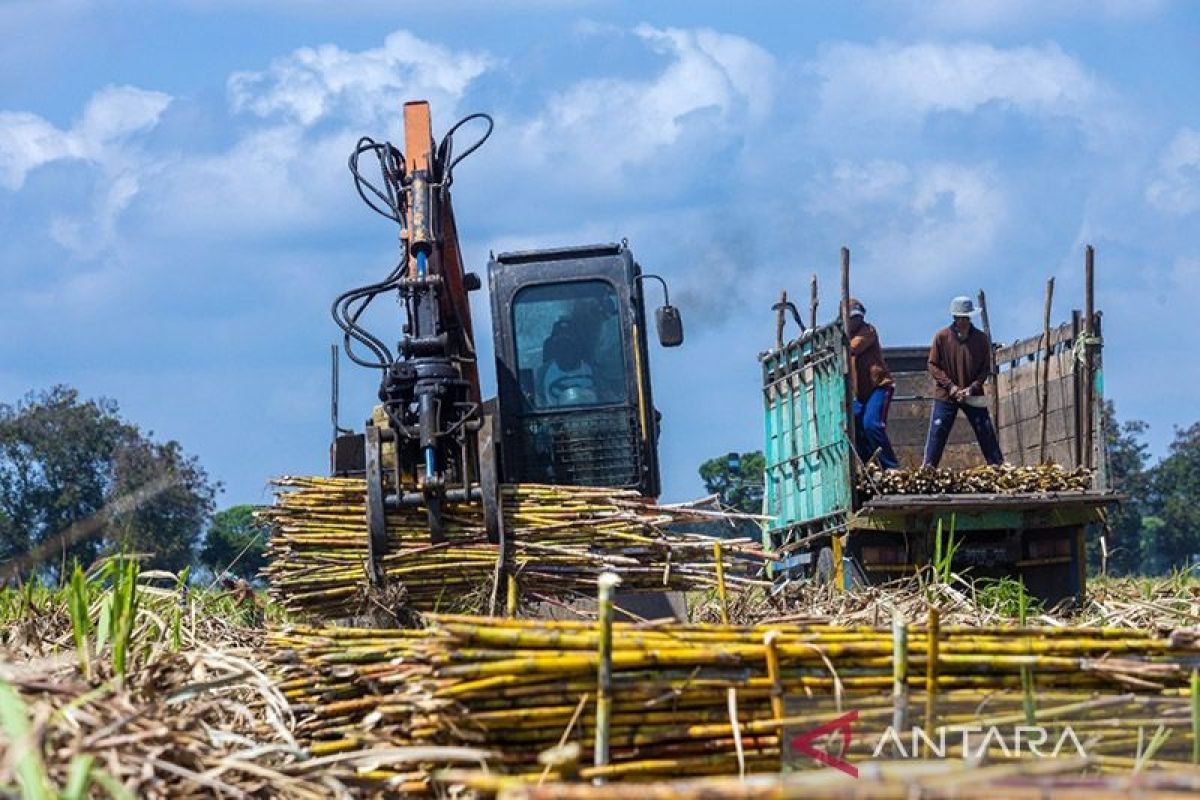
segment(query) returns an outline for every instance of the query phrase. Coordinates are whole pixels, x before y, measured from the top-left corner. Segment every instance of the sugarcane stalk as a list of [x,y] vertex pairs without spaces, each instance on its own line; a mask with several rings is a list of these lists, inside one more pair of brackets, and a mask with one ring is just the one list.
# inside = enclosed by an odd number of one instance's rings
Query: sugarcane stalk
[[775,719],[782,719],[785,714],[782,682],[780,678],[780,672],[779,655],[775,644],[780,635],[778,631],[772,630],[766,632],[763,637],[763,641],[768,678],[771,683],[771,703],[772,713]]
[[1192,669],[1190,683],[1191,715],[1192,749],[1192,764],[1200,764],[1200,670]]
[[[594,765],[598,768],[606,766],[609,762],[609,745],[610,719],[612,704],[612,596],[614,588],[620,583],[620,579],[615,573],[603,573],[598,580],[598,614],[597,629],[599,633],[599,639],[596,696],[596,721],[594,739]],[[598,777],[595,782],[602,783],[603,779]]]
[[720,605],[720,612],[722,624],[729,625],[728,604],[725,582],[722,546],[721,540],[718,539],[713,542],[713,547],[715,567],[717,583],[717,589]]
[[[1022,690],[1023,706],[1026,725],[1031,727],[1036,725],[1037,719],[1036,700],[1032,667],[1023,665],[1020,669]],[[1028,605],[1028,599],[1024,583],[1020,580],[1018,587],[1019,621],[1022,627],[1026,624]]]
[[519,604],[519,587],[515,574],[508,572],[506,575],[506,616],[511,617],[516,617]]
[[936,606],[930,605],[928,612],[926,660],[926,687],[925,729],[930,731],[935,730],[938,683],[939,651],[939,612]]
[[892,635],[893,639],[893,689],[892,693],[893,705],[893,716],[892,727],[897,732],[907,730],[908,674],[908,627],[903,618],[897,614],[893,619]]

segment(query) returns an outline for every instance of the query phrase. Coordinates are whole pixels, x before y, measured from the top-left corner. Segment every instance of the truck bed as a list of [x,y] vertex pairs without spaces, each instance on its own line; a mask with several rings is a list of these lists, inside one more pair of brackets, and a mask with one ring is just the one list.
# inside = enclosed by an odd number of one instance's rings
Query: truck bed
[[846,522],[849,529],[902,532],[932,529],[940,518],[948,525],[952,517],[957,531],[1033,530],[1056,528],[1102,522],[1106,507],[1122,499],[1120,495],[1110,491],[1089,490],[1039,493],[896,495],[879,496],[865,502]]
[[1120,497],[1115,492],[1091,490],[1059,492],[976,494],[928,494],[886,495],[877,496],[865,502],[861,507],[861,511],[939,512],[1005,510],[1037,510],[1069,504],[1092,506],[1104,506],[1118,501]]

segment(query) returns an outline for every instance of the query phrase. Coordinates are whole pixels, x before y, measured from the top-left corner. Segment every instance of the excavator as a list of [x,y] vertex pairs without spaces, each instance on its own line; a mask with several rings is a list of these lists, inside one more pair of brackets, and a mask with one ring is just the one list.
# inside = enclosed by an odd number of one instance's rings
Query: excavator
[[[481,504],[489,540],[505,549],[510,545],[501,512],[500,485],[522,482],[635,489],[651,499],[659,494],[659,416],[653,405],[643,287],[648,279],[661,284],[665,303],[654,312],[657,337],[664,348],[683,344],[683,321],[661,276],[644,273],[625,242],[492,254],[488,266],[496,372],[496,398],[483,399],[468,293],[482,288],[478,274],[465,271],[450,194],[456,167],[486,142],[495,124],[487,114],[472,114],[455,123],[437,143],[427,101],[405,103],[403,151],[388,142],[360,138],[348,162],[357,192],[367,205],[399,226],[399,262],[381,281],[345,291],[334,300],[331,314],[342,332],[343,350],[351,362],[380,372],[379,402],[360,433],[338,427],[335,349],[332,475],[364,477],[367,489],[368,571],[373,584],[383,580],[379,566],[388,544],[387,511],[404,507],[423,507],[433,545],[444,540],[444,508],[451,503]],[[391,295],[404,311],[395,347],[365,327],[361,317],[376,298]],[[482,132],[470,146],[456,154],[454,136],[471,125]],[[373,182],[363,174],[362,161],[376,160],[380,177]]]

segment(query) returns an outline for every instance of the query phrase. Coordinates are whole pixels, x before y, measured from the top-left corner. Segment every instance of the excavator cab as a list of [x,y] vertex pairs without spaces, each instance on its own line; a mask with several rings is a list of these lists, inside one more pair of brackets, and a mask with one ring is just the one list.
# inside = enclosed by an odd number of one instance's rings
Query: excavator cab
[[[489,263],[501,449],[500,472],[503,481],[628,488],[647,496],[658,496],[660,484],[657,450],[658,424],[650,381],[643,279],[659,277],[643,274],[626,245],[609,244],[500,254]],[[657,311],[659,338],[664,347],[682,344],[682,327],[677,310],[668,303]]]

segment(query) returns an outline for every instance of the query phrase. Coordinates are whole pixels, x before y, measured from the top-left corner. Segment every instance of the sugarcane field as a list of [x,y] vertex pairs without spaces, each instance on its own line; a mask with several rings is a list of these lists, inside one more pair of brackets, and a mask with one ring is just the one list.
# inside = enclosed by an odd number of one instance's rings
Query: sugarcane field
[[1188,2],[862,2],[840,4],[596,3],[183,3],[9,0],[0,18],[0,278],[7,291],[0,356],[0,800],[223,798],[501,800],[902,800],[1200,798],[1200,417],[1191,320],[1200,304],[1200,49],[1200,8]]

